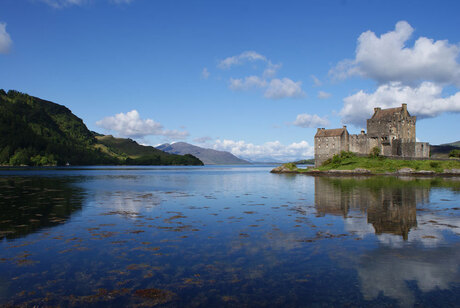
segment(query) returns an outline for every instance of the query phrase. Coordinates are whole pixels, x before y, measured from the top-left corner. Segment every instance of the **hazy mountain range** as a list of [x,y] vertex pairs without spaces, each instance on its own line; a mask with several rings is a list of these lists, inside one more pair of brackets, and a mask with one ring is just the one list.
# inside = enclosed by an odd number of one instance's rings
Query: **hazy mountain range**
[[198,158],[206,165],[215,165],[238,164],[250,164],[250,162],[239,158],[229,152],[199,147],[185,142],[175,142],[177,143],[168,144],[168,143],[157,146],[157,149],[173,154],[177,154],[181,155],[190,154]]

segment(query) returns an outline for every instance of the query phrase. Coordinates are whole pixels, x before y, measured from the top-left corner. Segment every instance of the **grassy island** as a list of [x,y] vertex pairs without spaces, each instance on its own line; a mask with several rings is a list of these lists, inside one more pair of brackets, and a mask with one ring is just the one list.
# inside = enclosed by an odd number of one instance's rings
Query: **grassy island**
[[460,161],[455,159],[442,161],[438,160],[406,160],[394,159],[376,155],[370,155],[366,157],[360,157],[351,152],[344,152],[335,155],[330,159],[324,162],[320,167],[314,168],[312,167],[304,169],[298,168],[295,163],[287,163],[272,170],[273,173],[309,173],[316,174],[326,173],[349,174],[393,174],[424,175],[441,175],[445,174],[460,175]]

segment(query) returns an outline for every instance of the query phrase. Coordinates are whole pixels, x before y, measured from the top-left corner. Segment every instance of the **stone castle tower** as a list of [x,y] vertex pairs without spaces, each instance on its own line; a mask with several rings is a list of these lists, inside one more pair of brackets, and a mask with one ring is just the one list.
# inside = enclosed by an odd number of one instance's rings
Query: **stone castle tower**
[[378,108],[374,108],[374,113],[371,118],[367,120],[367,135],[363,129],[359,135],[350,135],[347,130],[346,125],[339,129],[330,129],[318,128],[315,138],[315,166],[319,166],[326,160],[343,151],[348,151],[367,156],[374,147],[378,147],[381,155],[389,157],[404,157],[408,158],[417,157],[429,157],[429,144],[422,142],[416,142],[416,136],[415,132],[416,124],[416,117],[410,115],[407,109],[407,104],[402,104],[401,107],[385,109]]

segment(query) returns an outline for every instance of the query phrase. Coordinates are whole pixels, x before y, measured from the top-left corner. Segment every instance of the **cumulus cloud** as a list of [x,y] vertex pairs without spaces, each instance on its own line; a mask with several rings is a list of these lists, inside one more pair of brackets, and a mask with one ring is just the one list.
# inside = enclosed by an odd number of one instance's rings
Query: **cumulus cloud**
[[314,155],[314,148],[305,141],[284,145],[278,141],[267,142],[263,144],[259,145],[243,141],[223,140],[219,139],[215,141],[213,148],[217,150],[229,151],[236,156],[254,161],[265,161],[270,160],[287,162],[285,161],[293,161],[302,158],[310,157]]
[[137,110],[133,110],[126,113],[119,113],[114,116],[108,117],[96,122],[97,125],[107,130],[115,132],[124,137],[137,138],[142,138],[146,136],[162,136],[168,139],[185,139],[190,134],[186,131],[167,130],[159,123],[151,119],[141,119],[141,118]]
[[399,82],[395,82],[379,86],[374,93],[367,93],[362,90],[344,99],[344,106],[340,113],[343,123],[349,123],[361,127],[365,126],[365,120],[373,114],[373,107],[389,108],[394,107],[400,107],[402,103],[407,103],[409,112],[413,115],[417,115],[420,118],[434,117],[445,112],[460,112],[460,91],[453,95],[446,97],[442,97],[442,87],[432,82],[424,82],[418,87],[410,87]]
[[372,31],[366,31],[359,36],[356,51],[356,57],[352,60],[348,59],[341,62],[329,73],[336,78],[345,78],[354,75],[358,75],[375,80],[382,84],[394,81],[398,81],[408,84],[414,84],[421,81],[431,81],[444,84],[454,84],[460,87],[460,65],[457,61],[460,51],[458,44],[451,44],[446,40],[435,40],[424,37],[419,37],[411,48],[405,45],[415,30],[405,21],[399,21],[396,25],[394,30],[378,36]]
[[271,80],[264,94],[265,98],[278,99],[289,97],[292,98],[298,98],[303,97],[306,95],[303,91],[301,87],[302,81],[295,82],[289,78],[285,78],[279,79],[276,78]]
[[249,90],[249,89],[265,87],[267,86],[267,82],[261,78],[257,76],[249,76],[242,79],[236,79],[230,78],[230,86],[229,84],[230,89],[235,90]]
[[8,53],[12,44],[12,40],[11,40],[10,36],[6,30],[6,23],[0,23],[0,53],[4,53],[2,54]]
[[248,62],[261,61],[267,61],[266,57],[254,51],[245,51],[238,55],[225,58],[225,59],[220,61],[218,65],[219,68],[224,69],[228,69],[232,67],[232,66],[239,65],[245,62],[250,61]]
[[331,93],[326,92],[322,91],[319,91],[318,94],[318,98],[323,99],[327,99],[327,98],[331,97]]
[[204,67],[202,71],[201,75],[203,79],[208,79],[210,75],[210,73],[206,67]]
[[299,114],[296,119],[293,123],[293,125],[305,128],[312,127],[325,127],[329,125],[329,122],[327,118],[322,118],[315,114],[314,115],[306,114]]

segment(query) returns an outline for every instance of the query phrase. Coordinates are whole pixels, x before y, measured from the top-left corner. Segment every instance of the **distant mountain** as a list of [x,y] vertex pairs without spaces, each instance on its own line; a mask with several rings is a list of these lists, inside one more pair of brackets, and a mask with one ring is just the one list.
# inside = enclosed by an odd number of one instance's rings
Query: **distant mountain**
[[[67,107],[13,90],[6,92],[0,89],[0,165],[30,165],[34,166],[53,165],[63,165],[67,163],[74,165],[140,164],[157,165],[203,165],[200,160],[190,155],[186,156],[174,155],[163,152],[151,147],[144,147],[129,139],[105,138],[99,134],[89,131],[81,119],[75,116]],[[103,143],[99,142],[97,138],[101,138]]]
[[175,154],[182,154],[180,155],[190,154],[194,156],[199,158],[205,165],[214,165],[237,164],[251,164],[247,161],[239,158],[230,153],[225,151],[221,151],[199,147],[194,145],[183,142],[178,142],[171,144],[163,144],[157,147],[157,149],[170,153]]
[[96,146],[104,152],[116,157],[128,165],[203,165],[203,163],[196,157],[190,154],[180,155],[172,153],[168,153],[151,146],[146,146],[140,145],[134,140],[127,138],[116,138],[111,135],[101,135],[99,134],[95,136],[98,144]]
[[430,151],[431,157],[446,158],[450,155],[449,154],[452,150],[456,150],[460,149],[460,141],[456,141],[456,142],[449,143],[438,145],[431,145],[430,147]]

